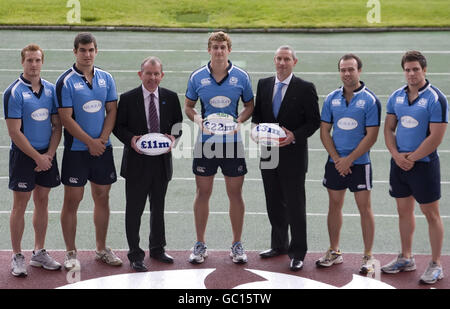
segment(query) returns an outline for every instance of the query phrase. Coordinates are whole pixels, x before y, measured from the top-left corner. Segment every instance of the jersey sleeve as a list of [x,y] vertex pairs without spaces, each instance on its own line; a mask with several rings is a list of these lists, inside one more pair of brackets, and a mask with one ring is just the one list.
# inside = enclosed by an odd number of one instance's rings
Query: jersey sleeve
[[185,97],[192,101],[197,101],[198,99],[198,95],[196,87],[194,78],[192,77],[190,77],[188,81],[186,93]]
[[446,98],[440,91],[436,91],[437,95],[437,100],[432,104],[430,104],[431,108],[430,109],[430,122],[435,123],[448,123],[448,102]]
[[241,97],[243,102],[248,102],[254,98],[253,90],[252,89],[250,77],[247,75],[243,86],[243,92]]
[[388,99],[386,107],[386,113],[389,114],[395,114],[395,108],[394,110],[395,103],[396,94],[392,94]]
[[116,100],[118,99],[117,94],[116,85],[114,80],[112,76],[109,73],[108,76],[107,93],[106,102],[118,101]]
[[370,104],[369,103],[368,109],[366,115],[366,127],[376,126],[380,126],[381,116],[381,104],[378,98],[374,97],[374,101]]
[[329,123],[333,123],[333,118],[331,110],[331,104],[330,106],[331,98],[333,96],[328,95],[324,102],[321,113],[321,121],[323,121]]
[[21,119],[23,115],[23,99],[21,95],[13,88],[14,89],[8,89],[4,94],[4,109],[5,119]]
[[64,82],[64,79],[59,79],[56,84],[56,96],[57,108],[62,108],[73,107],[72,97],[72,93],[70,85],[68,82]]

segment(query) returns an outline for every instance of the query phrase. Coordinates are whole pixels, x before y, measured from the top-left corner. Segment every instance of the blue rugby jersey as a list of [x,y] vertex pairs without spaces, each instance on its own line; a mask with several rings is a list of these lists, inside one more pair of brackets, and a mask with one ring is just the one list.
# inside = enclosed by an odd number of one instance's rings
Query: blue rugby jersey
[[[117,100],[116,86],[113,78],[111,74],[94,66],[94,75],[92,81],[92,85],[88,83],[82,72],[81,73],[74,65],[65,72],[57,79],[56,86],[57,108],[73,108],[73,118],[87,134],[93,138],[98,138],[102,132],[105,116],[105,107],[106,103]],[[89,148],[82,142],[74,137],[66,130],[64,130],[64,146],[74,151],[84,151]],[[107,146],[111,145],[110,140],[108,140]]]
[[[4,92],[3,98],[5,119],[22,119],[22,124],[21,131],[35,149],[40,150],[48,148],[52,132],[51,115],[57,113],[54,103],[55,99],[55,86],[51,83],[41,78],[41,88],[38,94],[33,92],[31,82],[25,79],[22,73],[19,78],[12,83]],[[13,142],[12,147],[17,147]]]
[[[250,101],[254,97],[249,74],[229,61],[228,72],[227,76],[218,83],[211,74],[210,63],[198,69],[191,74],[187,86],[186,97],[192,101],[196,101],[200,98],[202,119],[204,119],[211,114],[216,113],[225,113],[236,118],[238,117],[238,105],[240,98],[245,103]],[[241,138],[231,135],[219,136],[202,134],[202,141],[205,142],[207,140],[217,142],[231,142],[239,140]]]
[[[371,92],[361,81],[361,86],[355,90],[351,101],[347,104],[344,94],[344,88],[341,87],[330,93],[325,100],[322,108],[321,117],[321,121],[333,124],[332,129],[332,138],[336,149],[340,157],[346,157],[357,147],[366,134],[366,127],[380,126],[381,108],[380,102],[373,92]],[[365,164],[370,163],[369,151],[352,162],[355,164]],[[334,161],[329,157],[330,162]]]
[[[415,151],[429,134],[429,123],[448,123],[448,102],[444,94],[437,88],[430,84],[427,79],[426,85],[419,89],[419,96],[413,102],[409,102],[408,93],[408,85],[404,86],[396,90],[389,98],[387,104],[387,114],[391,114],[395,115],[398,121],[396,132],[396,140],[398,151],[402,153]],[[431,158],[437,156],[437,151],[434,152],[418,161],[429,162]]]

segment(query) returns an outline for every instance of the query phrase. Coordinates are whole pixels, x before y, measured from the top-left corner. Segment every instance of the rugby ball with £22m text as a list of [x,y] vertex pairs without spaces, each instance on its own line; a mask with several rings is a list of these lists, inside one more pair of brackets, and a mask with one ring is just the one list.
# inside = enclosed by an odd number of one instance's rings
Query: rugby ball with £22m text
[[213,134],[219,135],[223,135],[233,133],[236,129],[238,124],[236,120],[233,116],[223,113],[214,113],[206,117],[203,122],[203,127],[207,130]]
[[280,142],[287,138],[285,131],[278,125],[274,123],[260,123],[252,129],[251,134],[253,140],[264,146],[278,146]]
[[159,133],[149,133],[140,137],[136,142],[137,147],[143,154],[151,156],[155,156],[163,154],[167,152],[171,146],[172,142],[170,139],[163,134]]

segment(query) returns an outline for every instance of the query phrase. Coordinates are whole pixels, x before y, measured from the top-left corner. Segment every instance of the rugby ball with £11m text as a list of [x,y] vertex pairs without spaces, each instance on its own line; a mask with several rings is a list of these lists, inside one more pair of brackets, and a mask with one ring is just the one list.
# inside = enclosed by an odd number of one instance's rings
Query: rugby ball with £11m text
[[223,135],[233,133],[237,128],[238,124],[236,120],[233,116],[223,113],[214,113],[206,117],[203,121],[203,125],[204,129],[205,129],[213,134],[219,135]]
[[149,133],[140,137],[136,142],[137,147],[143,154],[151,156],[155,156],[163,154],[167,152],[171,146],[172,142],[168,137],[163,134],[159,133]]
[[278,146],[280,142],[287,138],[285,131],[278,125],[274,123],[260,123],[252,129],[251,134],[253,140],[264,146]]

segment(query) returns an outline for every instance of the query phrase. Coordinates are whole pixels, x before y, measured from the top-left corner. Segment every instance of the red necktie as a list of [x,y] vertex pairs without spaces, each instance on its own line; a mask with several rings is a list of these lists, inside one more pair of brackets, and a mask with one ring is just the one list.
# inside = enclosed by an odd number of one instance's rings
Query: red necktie
[[159,133],[159,121],[155,103],[154,98],[155,96],[152,92],[150,95],[149,114],[149,126],[150,128],[149,133]]

